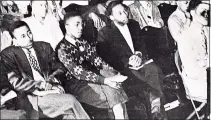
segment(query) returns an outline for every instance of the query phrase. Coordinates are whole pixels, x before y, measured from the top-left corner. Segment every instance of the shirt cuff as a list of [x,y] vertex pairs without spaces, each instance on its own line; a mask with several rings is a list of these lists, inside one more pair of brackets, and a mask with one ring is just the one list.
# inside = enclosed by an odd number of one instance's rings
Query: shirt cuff
[[101,76],[100,77],[99,75],[98,80],[97,82],[101,84],[104,84],[105,77]]

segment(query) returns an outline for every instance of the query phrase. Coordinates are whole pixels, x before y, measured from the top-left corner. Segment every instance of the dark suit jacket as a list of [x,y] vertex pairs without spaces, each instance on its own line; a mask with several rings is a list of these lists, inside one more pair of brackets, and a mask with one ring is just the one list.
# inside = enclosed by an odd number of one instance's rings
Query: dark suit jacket
[[[39,81],[34,81],[34,77],[28,60],[24,52],[20,47],[14,46],[10,46],[2,51],[1,54],[2,59],[4,66],[4,71],[9,77],[8,79],[16,91],[23,92],[29,93],[32,92],[36,89],[39,88],[41,82]],[[33,42],[33,47],[36,53],[39,65],[41,69],[41,75],[45,78],[49,78],[47,77],[53,73],[57,75],[57,71],[61,69],[64,73],[66,71],[62,64],[63,63],[58,62],[58,59],[56,59],[55,54],[52,48],[49,43],[41,42]]]
[[[115,25],[113,22],[109,25],[108,25],[100,30],[98,34],[97,45],[97,51],[100,56],[109,64],[117,70],[121,72],[128,69],[128,63],[129,59],[133,54],[131,50],[123,36],[119,30]],[[144,59],[147,59],[147,52],[145,48],[145,44],[142,38],[141,34],[141,30],[139,26],[139,23],[133,20],[129,20],[128,26],[133,42],[133,44],[135,51],[139,51],[142,52]]]

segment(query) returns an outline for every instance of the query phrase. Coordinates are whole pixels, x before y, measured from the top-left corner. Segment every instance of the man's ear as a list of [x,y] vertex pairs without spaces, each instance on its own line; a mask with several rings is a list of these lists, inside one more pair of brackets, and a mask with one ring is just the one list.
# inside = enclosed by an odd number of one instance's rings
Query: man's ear
[[114,18],[111,14],[109,17],[113,22]]

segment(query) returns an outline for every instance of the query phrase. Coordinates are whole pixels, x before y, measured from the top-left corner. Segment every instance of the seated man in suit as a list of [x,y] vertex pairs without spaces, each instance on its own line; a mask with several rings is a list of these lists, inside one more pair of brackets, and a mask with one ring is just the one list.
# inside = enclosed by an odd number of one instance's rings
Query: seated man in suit
[[[139,84],[147,83],[151,88],[150,94],[151,110],[154,116],[161,115],[160,108],[164,106],[161,105],[162,87],[162,83],[163,75],[161,69],[154,64],[151,59],[149,62],[147,59],[147,54],[144,45],[144,41],[141,39],[140,28],[139,24],[133,20],[128,20],[128,14],[125,9],[123,4],[119,2],[113,1],[108,6],[107,11],[110,18],[113,22],[100,30],[98,36],[97,47],[97,51],[102,58],[115,69],[119,71],[124,75],[126,75],[134,80],[138,80],[137,82],[133,81],[127,81],[129,80],[124,81],[126,86],[130,86]],[[140,86],[137,90],[141,89]]]
[[12,85],[16,91],[21,93],[26,94],[32,105],[35,111],[38,111],[32,116],[33,118],[42,117],[38,115],[42,115],[48,117],[53,118],[62,116],[64,120],[65,119],[75,118],[78,119],[89,119],[89,117],[82,107],[80,103],[73,96],[68,94],[64,94],[64,91],[57,77],[65,72],[65,69],[60,62],[55,59],[55,55],[53,50],[49,43],[41,42],[33,42],[33,37],[31,32],[28,26],[25,22],[21,21],[17,21],[11,25],[10,29],[10,33],[14,40],[18,44],[15,46],[11,46],[5,49],[1,52],[2,62],[3,60],[4,69],[9,81]]
[[[96,50],[89,45],[86,41],[81,38],[83,28],[83,24],[81,16],[78,12],[70,12],[65,15],[64,19],[66,31],[67,31],[65,36],[58,45],[56,49],[57,54],[59,59],[64,65],[68,69],[68,73],[70,73],[69,77],[73,77],[77,79],[78,82],[76,84],[78,87],[74,89],[70,89],[74,86],[73,82],[67,86],[67,92],[72,92],[77,97],[79,101],[90,105],[99,108],[111,108],[113,111],[115,119],[126,119],[127,117],[126,111],[124,103],[128,100],[128,98],[124,91],[118,84],[128,77],[120,75],[115,75],[118,73],[113,72],[113,75],[104,74],[114,70],[106,64],[96,53]],[[86,84],[82,86],[85,82]],[[69,83],[64,83],[67,84]]]

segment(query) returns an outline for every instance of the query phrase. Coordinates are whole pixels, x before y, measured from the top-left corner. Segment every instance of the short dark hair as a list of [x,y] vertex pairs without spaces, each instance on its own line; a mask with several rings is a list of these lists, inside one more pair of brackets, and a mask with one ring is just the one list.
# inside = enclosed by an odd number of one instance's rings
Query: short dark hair
[[113,8],[118,5],[120,4],[124,6],[122,2],[120,1],[111,1],[108,5],[107,10],[107,14],[106,12],[107,16],[110,16],[112,13]]
[[12,24],[11,25],[9,28],[9,32],[12,38],[14,38],[14,33],[13,35],[14,30],[23,26],[25,26],[29,28],[28,24],[26,22],[19,20],[17,21],[16,21]]
[[189,5],[187,9],[187,12],[191,12],[189,11],[196,9],[198,5],[202,3],[202,0],[191,0],[189,3]]
[[77,16],[81,16],[79,12],[75,11],[71,11],[67,13],[66,13],[64,17],[64,21],[63,19],[64,24],[66,24],[66,22],[69,18]]

